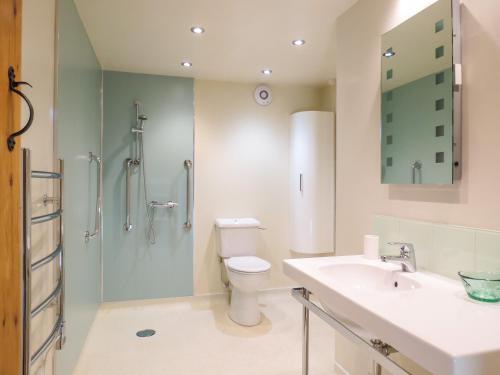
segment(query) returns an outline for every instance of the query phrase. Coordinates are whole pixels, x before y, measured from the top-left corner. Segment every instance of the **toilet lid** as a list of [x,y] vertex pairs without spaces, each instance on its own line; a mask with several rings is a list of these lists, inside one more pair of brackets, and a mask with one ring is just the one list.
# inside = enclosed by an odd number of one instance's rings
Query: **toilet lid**
[[232,270],[237,272],[256,273],[268,271],[271,267],[270,263],[260,258],[253,256],[242,256],[240,257],[233,257],[228,259],[227,264],[228,268]]

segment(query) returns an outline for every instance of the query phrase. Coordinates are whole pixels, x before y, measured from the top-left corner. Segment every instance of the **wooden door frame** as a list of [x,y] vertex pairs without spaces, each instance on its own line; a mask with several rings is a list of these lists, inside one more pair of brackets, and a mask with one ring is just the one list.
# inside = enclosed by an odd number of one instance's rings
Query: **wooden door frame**
[[17,145],[13,151],[8,150],[6,141],[8,136],[20,128],[20,102],[19,97],[9,91],[8,78],[7,74],[9,66],[14,67],[17,81],[21,78],[21,34],[22,0],[0,0],[0,200],[0,328],[0,375],[12,375],[21,374],[22,368],[22,334],[23,326],[22,303],[22,283],[21,228],[21,190],[20,186],[21,176],[21,142],[17,138]]

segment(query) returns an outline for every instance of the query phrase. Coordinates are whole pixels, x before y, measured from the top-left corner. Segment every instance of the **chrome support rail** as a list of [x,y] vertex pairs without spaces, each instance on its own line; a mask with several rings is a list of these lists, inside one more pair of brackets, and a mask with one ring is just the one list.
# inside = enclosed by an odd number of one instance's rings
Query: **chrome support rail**
[[[46,353],[55,343],[60,350],[64,342],[64,271],[63,222],[62,218],[63,208],[63,161],[59,159],[59,172],[31,171],[31,158],[29,149],[23,149],[23,345],[23,375],[30,375],[31,365]],[[59,180],[58,197],[59,206],[58,210],[49,214],[36,217],[31,217],[31,178],[46,178]],[[31,261],[31,225],[47,222],[59,218],[59,243],[53,252],[33,263]],[[31,305],[31,273],[50,263],[56,259],[60,260],[57,265],[59,277],[57,285],[51,293],[39,304],[32,310]],[[30,343],[31,319],[44,311],[58,299],[58,318],[51,332],[39,348],[31,356]]]
[[[304,304],[303,309],[303,326],[302,359],[302,375],[308,375],[309,371],[309,310]],[[302,296],[304,300],[309,301],[310,296],[310,292],[306,289],[302,289]]]
[[189,231],[192,226],[192,202],[193,180],[192,171],[193,163],[191,160],[185,160],[184,165],[187,171],[187,177],[186,200],[186,221],[184,224],[184,228]]
[[309,312],[312,312],[332,327],[337,332],[341,334],[355,344],[367,351],[370,356],[376,363],[378,368],[381,366],[388,370],[392,375],[410,375],[407,371],[391,360],[387,355],[393,351],[386,351],[387,346],[381,345],[379,340],[374,340],[371,342],[366,341],[348,328],[336,317],[329,314],[309,300],[310,292],[304,288],[295,288],[290,292],[296,300],[303,305],[303,347],[302,352],[303,356],[302,375],[309,375],[308,363],[309,351]]
[[126,211],[126,218],[124,228],[124,230],[128,232],[132,230],[133,227],[131,223],[131,211],[130,213],[131,207],[131,177],[132,169],[134,165],[134,161],[129,158],[125,160],[124,166],[126,173],[126,205],[125,203]]
[[94,222],[94,229],[92,234],[89,229],[84,234],[85,241],[86,243],[93,239],[97,237],[100,232],[102,215],[102,197],[101,174],[101,164],[102,166],[101,158],[91,152],[89,154],[89,161],[91,165],[93,161],[96,162],[97,168],[97,181],[96,206]]

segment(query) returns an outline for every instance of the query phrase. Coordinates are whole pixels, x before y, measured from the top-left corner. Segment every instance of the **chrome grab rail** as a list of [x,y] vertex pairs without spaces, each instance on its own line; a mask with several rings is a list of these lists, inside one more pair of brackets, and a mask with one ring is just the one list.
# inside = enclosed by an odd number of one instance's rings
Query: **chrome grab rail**
[[95,221],[93,234],[88,229],[84,234],[86,244],[91,239],[96,238],[100,231],[101,226],[102,212],[102,202],[101,171],[102,163],[101,158],[89,151],[89,161],[91,165],[95,161],[97,165],[97,178],[96,209],[94,221]]
[[40,259],[32,264],[32,271],[36,270],[42,267],[47,264],[48,264],[60,255],[62,251],[62,247],[60,243],[55,250],[53,252],[46,256],[41,259]]
[[[23,366],[22,375],[30,375],[32,364],[42,356],[56,343],[58,349],[61,349],[64,342],[64,265],[63,226],[62,214],[63,210],[63,179],[64,166],[63,161],[59,159],[59,172],[31,171],[31,154],[29,149],[23,149],[23,344]],[[31,178],[47,178],[59,180],[59,209],[52,213],[36,217],[31,217]],[[31,260],[31,225],[46,222],[60,217],[59,224],[59,243],[53,252],[32,264]],[[44,300],[33,309],[31,309],[31,273],[56,259],[59,259],[58,268],[59,276],[57,286]],[[58,318],[50,334],[36,351],[30,357],[30,343],[31,319],[46,309],[58,298]]]
[[126,218],[124,226],[124,230],[128,232],[132,230],[131,217],[130,213],[131,203],[131,171],[133,166],[134,161],[132,159],[128,158],[129,159],[126,159],[124,164],[126,172],[126,205],[125,203],[126,211]]
[[32,224],[37,224],[47,222],[55,219],[60,217],[62,212],[61,211],[60,209],[56,211],[48,214],[35,217],[32,218],[31,221]]
[[45,310],[60,294],[62,290],[62,285],[63,281],[60,279],[57,284],[57,285],[51,293],[31,311],[31,318],[32,318],[36,317],[39,313]]
[[186,200],[186,222],[184,223],[184,227],[186,230],[190,230],[192,226],[192,201],[191,196],[192,198],[193,180],[192,172],[193,162],[190,160],[185,160],[184,165],[187,171],[187,177]]

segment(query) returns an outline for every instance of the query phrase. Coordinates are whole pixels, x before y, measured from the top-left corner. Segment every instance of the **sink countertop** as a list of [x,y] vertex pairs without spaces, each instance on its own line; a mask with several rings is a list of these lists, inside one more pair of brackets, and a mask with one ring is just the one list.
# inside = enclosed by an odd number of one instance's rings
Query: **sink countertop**
[[[376,260],[368,260],[361,256],[331,257],[292,259],[284,261],[284,272],[298,284],[316,294],[319,299],[334,312],[348,317],[354,322],[396,348],[400,352],[435,374],[444,375],[487,375],[500,374],[500,304],[489,304],[470,300],[460,282],[427,272],[402,273],[399,265],[386,263]],[[363,274],[371,267],[385,271],[411,287],[400,289],[369,287],[369,279],[360,285],[356,285],[356,276],[350,275],[349,280],[341,279],[340,272],[336,280],[335,266],[359,266],[360,280],[365,278]]]

